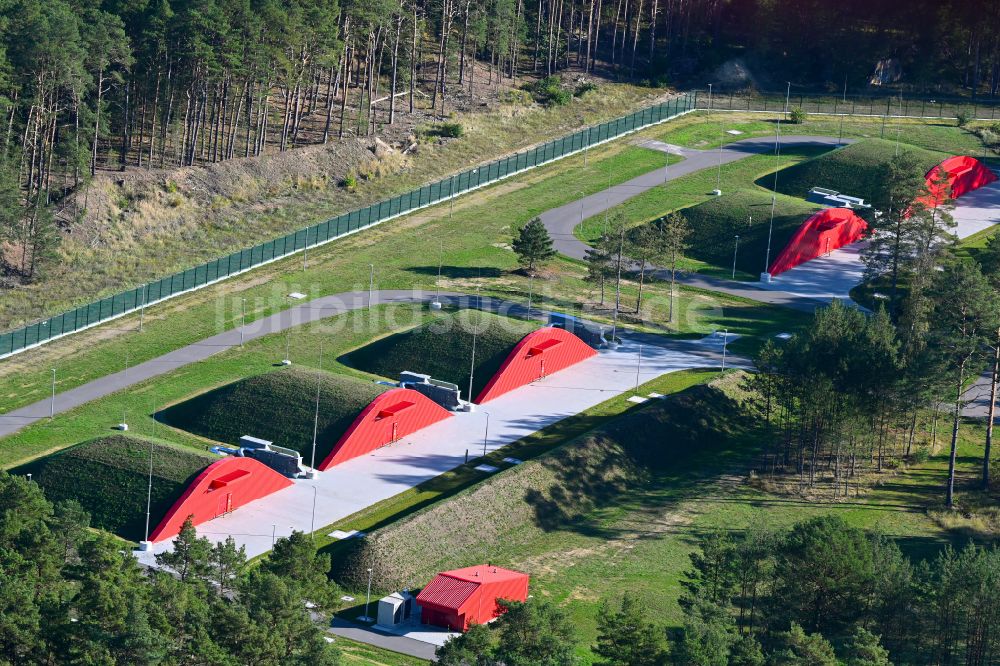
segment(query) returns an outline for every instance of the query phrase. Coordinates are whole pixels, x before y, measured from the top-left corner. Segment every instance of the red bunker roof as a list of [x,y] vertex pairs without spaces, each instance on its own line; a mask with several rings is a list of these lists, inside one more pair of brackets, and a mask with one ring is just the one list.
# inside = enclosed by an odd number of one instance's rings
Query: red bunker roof
[[484,564],[440,573],[421,591],[416,600],[423,610],[424,622],[464,630],[474,623],[485,623],[499,615],[500,610],[496,603],[496,599],[526,600],[529,576],[520,572]]

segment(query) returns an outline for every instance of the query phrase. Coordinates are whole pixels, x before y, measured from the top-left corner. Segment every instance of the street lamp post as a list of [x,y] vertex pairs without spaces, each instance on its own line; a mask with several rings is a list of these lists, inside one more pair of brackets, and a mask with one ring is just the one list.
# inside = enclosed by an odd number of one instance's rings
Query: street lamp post
[[[147,550],[151,549],[152,545],[149,540],[150,521],[151,511],[151,494],[153,474],[153,460],[154,444],[152,438],[150,441],[148,474],[147,497],[147,505],[145,527],[145,535],[143,543],[140,546],[142,550]],[[153,415],[155,423],[155,408]]]
[[[724,136],[722,136],[720,142],[718,149],[718,159],[717,182],[717,187],[715,193],[718,197],[722,195],[721,187],[721,175],[723,159],[723,148]],[[724,129],[719,131],[724,134]]]
[[319,356],[319,360],[317,378],[315,400],[314,427],[310,468],[308,478],[316,478],[315,460],[318,432],[318,423],[322,370],[323,350],[322,352],[323,339],[320,337]]
[[473,338],[471,354],[470,369],[470,374],[468,392],[468,401],[471,409],[473,398],[472,392],[474,375],[475,363],[476,348],[478,332],[478,327],[473,326]]
[[790,97],[790,89],[791,83],[787,82],[786,96],[786,100],[784,110],[785,115],[787,120],[787,115],[789,111]]
[[724,338],[723,351],[721,371],[723,373],[725,372],[726,364],[726,360],[728,337],[728,329],[724,329]]
[[774,182],[772,190],[772,202],[770,216],[769,228],[764,267],[762,275],[762,279],[770,280],[770,276],[768,272],[770,263],[770,257],[773,227],[776,205],[777,182],[780,158],[780,123],[776,123],[776,130],[775,153],[775,169]]
[[737,258],[738,248],[739,235],[735,235],[734,255],[733,260],[732,275],[732,279],[735,279],[736,265]]
[[56,369],[53,368],[51,371],[52,375],[51,388],[50,411],[50,419],[54,418],[55,408],[56,384]]
[[144,285],[143,292],[143,297],[142,304],[140,309],[139,328],[139,332],[142,332],[143,328],[144,316],[144,312],[148,295],[148,284]]
[[369,610],[371,587],[372,584],[373,568],[369,567],[367,570],[369,575],[367,590],[365,609],[365,613],[361,620],[365,622],[370,622],[373,620],[369,615]]
[[[123,417],[121,422],[118,426],[119,431],[128,431],[127,416],[127,392],[123,392],[123,406],[122,404]],[[123,379],[126,388],[128,385],[129,355],[129,348],[126,343],[125,354]]]
[[636,372],[636,376],[635,389],[636,393],[638,393],[640,382],[640,375],[642,355],[642,346],[640,343],[638,346],[638,352]]
[[709,90],[709,95],[708,114],[710,115],[712,111],[713,97],[713,84],[709,82],[708,86]]
[[370,278],[368,296],[368,309],[370,310],[372,304],[373,292],[374,270],[374,266],[373,262],[370,266]]
[[488,439],[490,412],[484,412],[486,416],[483,445],[483,457],[487,456],[487,443]]
[[246,298],[241,298],[241,315],[240,338],[240,345],[241,349],[244,345],[245,337],[245,314],[246,316],[245,307]]
[[315,524],[316,508],[317,502],[318,486],[313,485],[314,494],[312,508],[312,512],[310,532],[312,538],[314,541]]
[[527,312],[529,319],[531,316],[532,305],[533,285],[533,274],[529,274],[529,285],[528,304],[527,303],[528,312]]

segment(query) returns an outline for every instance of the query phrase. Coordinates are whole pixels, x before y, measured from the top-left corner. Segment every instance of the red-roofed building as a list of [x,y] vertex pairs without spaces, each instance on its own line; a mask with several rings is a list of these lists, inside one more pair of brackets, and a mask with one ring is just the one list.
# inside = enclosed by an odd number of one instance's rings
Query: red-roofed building
[[527,574],[490,565],[479,565],[440,573],[417,595],[416,602],[421,608],[421,622],[454,630],[465,631],[473,624],[483,624],[500,615],[502,610],[497,603],[498,598],[523,602],[527,599],[529,578]]

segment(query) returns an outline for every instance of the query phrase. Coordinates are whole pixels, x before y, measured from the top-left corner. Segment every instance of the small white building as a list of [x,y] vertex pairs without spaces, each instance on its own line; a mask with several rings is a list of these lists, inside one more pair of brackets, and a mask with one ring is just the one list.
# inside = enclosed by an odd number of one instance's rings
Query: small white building
[[414,596],[406,590],[388,595],[378,601],[377,624],[383,627],[392,628],[404,623],[410,619],[415,609]]

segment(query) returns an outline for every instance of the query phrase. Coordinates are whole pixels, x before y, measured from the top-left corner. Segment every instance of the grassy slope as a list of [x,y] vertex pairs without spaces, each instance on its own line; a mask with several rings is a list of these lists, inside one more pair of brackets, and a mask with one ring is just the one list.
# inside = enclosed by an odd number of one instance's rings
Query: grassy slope
[[[459,114],[456,119],[466,129],[461,140],[424,143],[398,170],[370,180],[360,178],[358,187],[350,191],[322,174],[307,182],[274,182],[263,176],[244,186],[252,193],[246,200],[234,193],[232,199],[218,197],[209,204],[179,215],[188,205],[175,209],[177,194],[159,190],[132,202],[123,202],[122,223],[135,226],[162,225],[161,231],[139,245],[122,250],[112,230],[107,232],[111,237],[66,246],[71,255],[63,258],[30,285],[3,294],[0,304],[0,326],[3,330],[74,307],[215,258],[347,211],[365,206],[493,158],[635,111],[666,91],[619,84],[608,84],[563,106],[546,109],[540,107],[508,106],[485,113]],[[194,178],[226,178],[226,163],[192,171]],[[648,155],[649,170],[662,162],[662,156]],[[230,177],[238,180],[250,177],[237,166]],[[643,158],[638,149],[633,157],[639,165]]]
[[409,370],[430,375],[434,378],[458,384],[464,396],[468,390],[473,338],[476,346],[472,396],[478,395],[519,340],[535,329],[538,325],[482,312],[465,310],[457,313],[445,314],[418,328],[383,338],[352,352],[340,360],[358,369],[394,380],[398,379],[399,372]]
[[[555,602],[567,610],[583,638],[579,655],[585,664],[593,658],[586,649],[596,635],[595,613],[602,599],[614,599],[626,591],[637,596],[652,618],[676,626],[682,618],[677,602],[695,536],[710,530],[742,530],[754,523],[784,529],[799,520],[832,513],[857,526],[881,532],[894,539],[912,557],[927,557],[947,543],[961,543],[970,536],[982,537],[983,513],[982,504],[996,502],[973,491],[981,448],[982,428],[963,426],[958,465],[959,503],[976,513],[972,519],[939,514],[947,463],[947,449],[943,447],[925,463],[888,478],[865,495],[840,502],[813,502],[759,490],[745,483],[745,471],[760,443],[759,432],[740,417],[732,398],[717,390],[699,387],[664,404],[646,406],[530,464],[507,470],[478,486],[378,531],[366,544],[394,557],[393,564],[376,558],[376,570],[386,577],[427,578],[438,567],[486,559],[532,573],[532,593]],[[633,433],[644,429],[655,450],[638,448]],[[340,561],[339,575],[353,574],[358,562]],[[453,523],[476,524],[475,538]],[[635,464],[657,455],[653,466]],[[729,394],[733,377],[723,383]]]
[[384,386],[347,376],[296,367],[291,367],[247,378],[212,390],[161,411],[161,419],[170,425],[219,442],[235,445],[241,436],[248,435],[264,438],[278,445],[298,450],[308,462],[311,453],[317,382],[320,387],[318,432],[316,452],[317,464],[321,461],[362,410],[378,395],[388,389]]
[[[629,139],[593,148],[586,159],[578,155],[456,199],[453,213],[448,205],[438,206],[310,251],[308,269],[303,271],[301,257],[276,262],[236,278],[147,309],[143,332],[137,336],[138,316],[129,316],[24,353],[0,362],[0,413],[48,397],[52,367],[57,369],[57,390],[64,391],[96,377],[120,371],[127,355],[133,365],[236,325],[240,320],[241,299],[245,298],[248,323],[292,305],[286,294],[298,290],[313,297],[353,289],[366,289],[370,263],[376,265],[375,288],[408,288],[434,290],[439,260],[444,264],[440,288],[473,291],[481,285],[483,294],[526,301],[530,280],[516,273],[516,258],[508,248],[511,228],[548,209],[607,186],[609,173],[615,183],[652,169],[654,162],[662,166],[664,154],[632,146]],[[682,289],[679,306],[684,314],[672,331],[687,334],[726,327],[735,320],[746,323],[741,333],[750,333],[792,317],[781,308]],[[533,281],[535,304],[570,311],[594,299],[594,287],[582,280],[585,271],[579,263],[563,260],[552,263],[549,279]],[[654,306],[646,318],[660,325],[666,320],[665,287],[657,284],[646,289]],[[188,395],[222,383],[209,369],[186,368],[179,372],[189,379],[198,373],[210,380],[203,385],[188,383]],[[622,294],[626,305],[634,298],[635,284],[626,283]],[[610,319],[611,313],[606,307],[588,315]],[[148,396],[129,409],[149,410]],[[641,136],[653,136],[663,128],[653,128]],[[61,428],[64,422],[57,418],[50,428]],[[218,369],[217,358],[204,363]],[[80,441],[71,433],[62,441]],[[0,464],[10,460],[0,453]]]
[[[727,223],[718,227],[713,220],[698,215],[698,220],[712,225],[707,230],[696,229],[691,241],[693,247],[688,252],[690,258],[683,264],[682,269],[726,277],[731,277],[732,265],[733,237],[743,225],[740,242],[749,231],[748,245],[738,254],[737,279],[757,280],[765,260],[766,233],[770,210],[771,194],[755,184],[756,180],[778,168],[783,168],[802,162],[826,151],[815,147],[788,148],[778,159],[768,155],[753,156],[722,166],[722,198],[713,197],[710,192],[716,187],[717,173],[713,168],[688,175],[647,191],[610,210],[609,216],[621,211],[631,225],[636,225],[658,218],[671,211],[711,204],[705,210],[717,209],[727,215]],[[590,243],[599,236],[605,227],[604,214],[586,219],[575,231],[578,238]],[[813,207],[789,198],[778,200],[783,215],[801,215],[800,222]],[[751,214],[754,218],[753,228],[745,228]],[[713,243],[710,247],[700,246],[705,241]],[[781,248],[772,240],[772,257],[775,247]]]
[[368,563],[373,563],[375,583],[380,590],[424,584],[438,570],[486,561],[511,564],[525,545],[551,532],[584,528],[588,515],[614,507],[625,494],[659,476],[679,473],[692,456],[711,451],[718,456],[751,433],[749,420],[724,416],[739,413],[734,403],[709,386],[698,386],[605,424],[553,452],[502,473],[457,496],[378,531],[358,543],[335,564],[336,578],[355,588],[367,578]]
[[[344,547],[350,547],[350,543],[329,538],[329,533],[336,529],[368,532],[390,524],[436,502],[455,495],[483,481],[489,476],[474,468],[484,462],[499,469],[509,469],[513,465],[505,459],[512,457],[522,461],[534,459],[599,426],[623,414],[641,410],[642,406],[628,400],[630,393],[614,397],[578,414],[566,418],[510,444],[448,472],[318,530],[314,536],[318,544],[330,553],[334,561],[339,561]],[[712,380],[720,375],[716,369],[678,371],[664,375],[641,385],[635,395],[647,395],[653,391],[668,396]]]
[[[772,198],[768,192],[752,189],[740,189],[683,211],[692,229],[689,254],[694,258],[717,267],[732,267],[735,250],[737,273],[744,273],[751,276],[764,270],[763,259],[766,255],[769,233],[773,234],[771,240],[772,260],[800,226],[818,207],[791,196],[780,196],[774,199],[773,232],[770,222]],[[737,248],[735,235],[740,236]]]
[[[948,155],[958,153],[982,155],[985,148],[979,138],[971,132],[948,123],[901,120],[887,125],[884,131],[880,120],[859,118],[841,120],[824,116],[813,116],[800,125],[782,124],[782,134],[840,136],[862,140],[860,144],[831,152],[826,159],[819,159],[826,150],[786,148],[780,160],[770,156],[750,157],[722,168],[723,198],[717,205],[726,205],[725,199],[772,187],[774,167],[779,168],[778,191],[798,197],[823,182],[844,183],[843,191],[864,196],[878,163],[895,153],[896,128],[899,132],[901,150],[911,150],[928,169]],[[697,113],[673,121],[656,135],[661,141],[704,150],[750,137],[774,136],[775,122],[758,114],[718,113],[713,114]],[[674,180],[665,187],[655,188],[613,209],[608,213],[623,212],[632,225],[660,217],[668,212],[711,201],[717,176],[713,169]],[[689,259],[683,269],[727,277],[731,274],[734,230],[722,244],[710,230],[711,248],[699,247],[696,233]],[[737,278],[755,280],[763,268],[765,252],[759,246],[765,246],[753,232],[746,245],[737,258]],[[587,219],[575,231],[577,237],[589,242],[597,238],[605,227],[604,214]],[[735,219],[746,221],[752,212],[748,204],[764,208],[764,199],[756,195],[750,203],[734,201]],[[779,206],[804,216],[808,208],[795,206],[790,199],[778,199]],[[772,240],[772,255],[784,245],[779,240]],[[766,217],[770,216],[770,195],[766,193]],[[860,164],[860,170],[853,164],[840,162],[845,157]],[[738,130],[740,135],[728,135],[724,130]],[[795,220],[786,219],[789,228]]]
[[[893,142],[876,139],[868,139],[839,149],[784,170],[779,175],[777,186],[778,191],[791,196],[804,197],[812,187],[822,187],[871,200],[876,198],[885,168],[892,159],[896,151],[896,146]],[[900,152],[909,152],[918,161],[922,174],[946,158],[949,154],[905,145],[900,145]],[[765,178],[757,182],[764,187],[772,187],[772,182]]]
[[[76,500],[91,514],[92,525],[135,541],[144,538],[145,518],[151,441],[145,438],[123,435],[112,435],[82,443],[13,470],[17,474],[31,473],[50,501]],[[153,472],[151,512],[151,526],[155,526],[195,476],[218,457],[187,448],[182,448],[162,442],[152,442]]]

